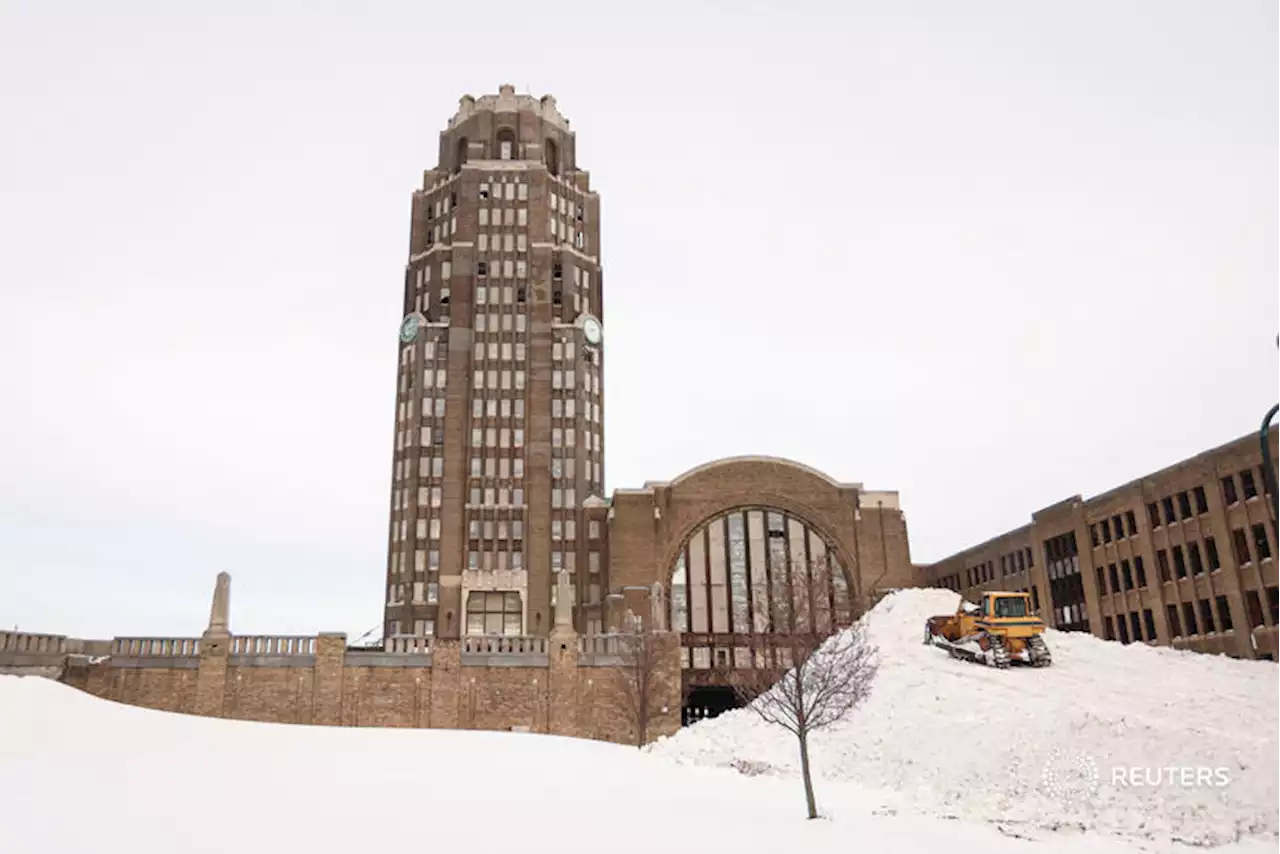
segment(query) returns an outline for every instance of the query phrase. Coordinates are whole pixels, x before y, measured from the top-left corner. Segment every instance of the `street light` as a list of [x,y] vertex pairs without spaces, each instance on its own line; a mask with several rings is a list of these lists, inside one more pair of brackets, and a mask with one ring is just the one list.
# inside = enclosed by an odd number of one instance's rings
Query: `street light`
[[[1280,410],[1280,404],[1272,406],[1265,415],[1259,433],[1263,463],[1263,470],[1264,486],[1270,495],[1272,521],[1274,526],[1280,518],[1280,496],[1277,489],[1275,463],[1271,455],[1269,440],[1270,424]],[[1280,335],[1277,335],[1276,343],[1280,350]]]

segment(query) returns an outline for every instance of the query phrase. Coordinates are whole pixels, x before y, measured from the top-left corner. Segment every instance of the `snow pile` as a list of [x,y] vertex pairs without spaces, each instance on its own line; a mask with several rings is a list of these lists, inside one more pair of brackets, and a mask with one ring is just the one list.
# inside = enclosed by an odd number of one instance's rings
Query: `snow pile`
[[[845,721],[815,737],[810,754],[821,777],[882,791],[888,806],[920,814],[996,823],[1007,831],[1034,836],[1066,827],[1156,842],[1212,846],[1245,839],[1273,844],[1277,834],[1278,773],[1277,666],[1267,662],[1240,661],[1142,645],[1125,646],[1077,633],[1046,632],[1054,663],[1051,668],[998,670],[950,658],[943,650],[922,644],[926,617],[954,612],[959,596],[943,590],[904,590],[886,597],[865,619],[870,638],[880,647],[881,667],[871,698]],[[793,736],[764,724],[745,708],[698,724],[654,745],[650,751],[686,763],[794,773],[799,765]]]
[[[1141,849],[1121,841],[1079,836],[1029,844],[992,828],[927,818],[907,820],[878,813],[851,785],[827,784],[822,793],[827,821],[805,822],[801,788],[795,780],[772,775],[753,778],[722,769],[681,766],[624,746],[547,736],[506,733],[289,726],[189,717],[113,704],[44,679],[0,676],[0,852],[55,854],[248,854],[442,851],[643,854],[683,850],[699,852],[845,854],[851,850],[929,853],[960,848],[991,854],[1134,854]],[[1269,849],[1254,843],[1232,847],[1232,854],[1264,854]]]

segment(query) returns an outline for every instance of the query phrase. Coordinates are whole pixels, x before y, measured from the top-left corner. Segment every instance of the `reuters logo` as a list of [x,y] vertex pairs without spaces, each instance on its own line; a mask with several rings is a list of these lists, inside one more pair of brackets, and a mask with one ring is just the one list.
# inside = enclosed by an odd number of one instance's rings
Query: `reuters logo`
[[1042,787],[1049,796],[1068,803],[1077,802],[1086,800],[1098,792],[1100,776],[1098,767],[1092,757],[1087,754],[1079,752],[1067,752],[1056,748],[1050,755],[1042,772]]

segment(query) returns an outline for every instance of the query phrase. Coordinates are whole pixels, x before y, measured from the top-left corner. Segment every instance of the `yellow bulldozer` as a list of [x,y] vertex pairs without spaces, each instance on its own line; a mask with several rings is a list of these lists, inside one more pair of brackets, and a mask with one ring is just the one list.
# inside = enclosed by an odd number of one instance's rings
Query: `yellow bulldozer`
[[1052,658],[1042,636],[1046,624],[1032,611],[1030,595],[1018,592],[985,592],[977,605],[962,600],[954,614],[930,617],[925,624],[924,643],[944,648],[954,658],[972,661],[999,668],[1008,668],[1013,660],[1039,667],[1051,666]]

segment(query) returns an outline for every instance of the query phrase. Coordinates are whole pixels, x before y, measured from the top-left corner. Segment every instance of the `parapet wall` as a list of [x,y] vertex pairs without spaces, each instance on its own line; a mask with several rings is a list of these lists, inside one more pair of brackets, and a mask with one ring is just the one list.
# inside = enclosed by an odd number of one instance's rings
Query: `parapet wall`
[[[201,638],[118,638],[108,641],[87,641],[63,636],[0,632],[0,673],[41,676],[58,680],[104,699],[163,711],[278,723],[360,726],[518,730],[635,743],[635,715],[625,700],[627,683],[634,671],[619,652],[622,636],[585,636],[559,631],[550,637],[468,637],[450,642],[428,638],[393,638],[377,648],[348,647],[346,635],[286,636],[240,636],[208,634]],[[680,679],[677,635],[657,634],[661,653],[654,677],[659,698],[647,728],[649,740],[678,730],[680,719]]]

